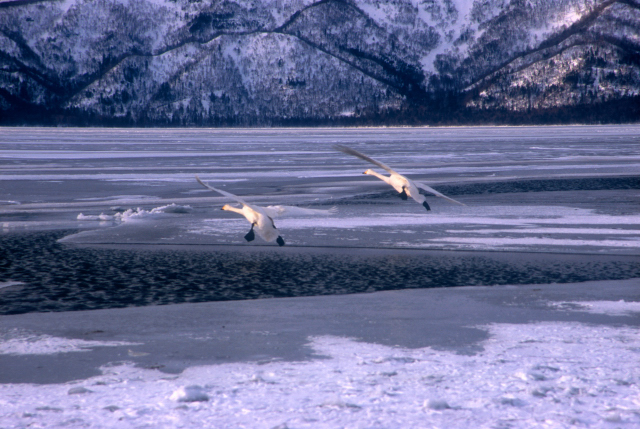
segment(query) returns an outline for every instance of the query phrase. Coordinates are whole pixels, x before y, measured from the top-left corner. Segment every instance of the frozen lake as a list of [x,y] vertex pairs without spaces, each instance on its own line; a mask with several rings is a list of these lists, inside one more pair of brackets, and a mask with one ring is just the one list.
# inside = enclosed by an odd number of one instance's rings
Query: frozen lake
[[[640,126],[619,127],[581,127],[227,130],[177,129],[3,129],[0,156],[0,216],[5,250],[14,262],[5,268],[4,282],[22,282],[4,289],[0,313],[75,310],[205,301],[321,295],[422,287],[523,284],[622,279],[640,276],[637,258],[640,253],[640,136]],[[258,238],[250,244],[243,240],[250,226],[242,216],[219,209],[230,200],[197,184],[195,174],[207,182],[259,205],[288,205],[318,209],[338,208],[334,215],[277,217],[274,222],[288,245],[281,249]],[[361,173],[372,165],[334,150],[335,143],[356,148],[466,204],[462,206],[429,195],[430,213],[412,200],[402,201],[389,185]]]
[[[190,130],[46,129],[3,129],[0,139],[0,215],[4,232],[56,229],[94,229],[64,241],[68,243],[114,243],[244,245],[243,232],[248,230],[245,219],[218,209],[229,200],[198,185],[193,176],[197,174],[208,183],[243,197],[256,204],[283,204],[314,208],[338,207],[337,216],[277,219],[277,225],[289,246],[308,247],[331,246],[344,247],[563,252],[639,254],[640,232],[637,223],[640,161],[640,127],[561,127],[401,129]],[[335,143],[354,147],[468,205],[463,207],[429,195],[428,200],[433,209],[429,214],[412,201],[402,202],[391,188],[374,178],[360,174],[372,165],[334,150]],[[190,206],[184,213],[154,213],[148,211],[169,205]],[[117,228],[109,228],[122,221],[112,217],[129,208],[136,212]]]
[[[640,425],[640,373],[636,364],[640,347],[640,126],[575,126],[571,127],[351,129],[72,129],[4,128],[0,132],[0,419],[7,426],[173,427],[206,423],[216,427],[415,427],[427,421],[426,427],[541,427]],[[219,210],[229,199],[199,186],[194,176],[258,205],[286,205],[317,209],[338,208],[334,215],[281,217],[274,221],[287,245],[243,240],[250,224],[237,214]],[[465,204],[461,206],[427,194],[430,212],[412,200],[402,201],[388,185],[361,172],[373,165],[333,149],[336,144],[352,147]]]

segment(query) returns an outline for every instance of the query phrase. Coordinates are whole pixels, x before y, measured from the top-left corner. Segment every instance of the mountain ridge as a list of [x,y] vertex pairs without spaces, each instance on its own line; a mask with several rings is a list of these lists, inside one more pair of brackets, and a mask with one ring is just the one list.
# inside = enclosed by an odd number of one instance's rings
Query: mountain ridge
[[[579,117],[581,110],[592,110],[584,122],[637,121],[640,116],[640,1],[631,0],[388,0],[321,0],[316,2],[293,0],[199,2],[186,0],[58,0],[0,2],[0,124],[82,124],[215,126],[219,125],[370,124],[488,123],[505,121],[548,122],[550,112],[561,111],[556,123]],[[624,115],[597,114],[597,106],[613,105]]]

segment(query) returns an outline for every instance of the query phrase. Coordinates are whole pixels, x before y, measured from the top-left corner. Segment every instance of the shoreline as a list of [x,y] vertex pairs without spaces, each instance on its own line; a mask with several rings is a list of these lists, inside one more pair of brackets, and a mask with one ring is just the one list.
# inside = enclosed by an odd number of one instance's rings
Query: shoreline
[[249,245],[245,244],[212,243],[208,244],[200,243],[154,243],[134,242],[122,243],[114,242],[110,243],[104,242],[66,242],[62,240],[60,243],[70,247],[87,248],[154,250],[163,249],[167,250],[204,251],[258,251],[268,249],[272,249],[282,252],[292,252],[296,250],[306,252],[336,252],[353,254],[353,252],[390,253],[423,253],[444,254],[449,253],[456,255],[469,253],[477,255],[486,254],[504,255],[508,254],[531,255],[553,255],[592,256],[632,258],[640,257],[640,253],[607,253],[600,251],[589,252],[585,251],[563,251],[509,249],[502,250],[496,249],[474,249],[425,247],[363,246],[354,246],[350,247],[335,245],[304,245],[288,244],[282,247],[270,243]]

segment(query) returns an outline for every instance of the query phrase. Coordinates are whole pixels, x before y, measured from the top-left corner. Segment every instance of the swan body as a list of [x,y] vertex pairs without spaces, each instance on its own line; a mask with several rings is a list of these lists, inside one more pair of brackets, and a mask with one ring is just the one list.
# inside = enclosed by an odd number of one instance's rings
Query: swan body
[[338,210],[334,207],[328,210],[312,209],[302,208],[291,206],[271,206],[263,207],[248,203],[241,198],[235,195],[225,191],[211,186],[201,181],[199,177],[195,176],[198,182],[206,188],[219,193],[236,201],[242,205],[241,209],[227,204],[223,205],[222,210],[235,212],[245,217],[251,223],[251,230],[243,237],[249,242],[254,240],[255,236],[254,231],[264,240],[268,242],[276,241],[280,247],[286,244],[280,235],[272,218],[285,214],[313,215],[322,214],[334,214]]
[[346,146],[336,145],[334,148],[344,153],[357,157],[380,167],[390,173],[390,176],[385,176],[368,168],[363,174],[371,175],[383,181],[393,187],[400,195],[403,200],[407,200],[408,196],[424,206],[426,210],[431,210],[424,195],[420,194],[418,188],[422,189],[434,195],[445,199],[451,202],[461,205],[466,205],[449,197],[448,197],[425,184],[421,182],[411,180],[397,172],[385,164]]
[[253,241],[255,237],[254,230],[264,240],[268,242],[276,241],[280,247],[286,244],[279,234],[271,217],[266,212],[263,207],[255,205],[249,204],[238,196],[211,186],[202,182],[198,176],[196,176],[197,181],[205,187],[232,199],[243,205],[242,208],[237,208],[227,204],[222,207],[222,210],[235,212],[245,217],[251,223],[251,230],[244,237],[248,242]]
[[246,241],[251,241],[255,238],[254,229],[262,239],[268,242],[277,241],[280,246],[284,245],[284,240],[279,235],[272,218],[265,213],[262,207],[245,205],[241,208],[237,208],[227,204],[222,207],[222,210],[235,212],[242,215],[251,223],[252,227],[249,233],[245,237]]

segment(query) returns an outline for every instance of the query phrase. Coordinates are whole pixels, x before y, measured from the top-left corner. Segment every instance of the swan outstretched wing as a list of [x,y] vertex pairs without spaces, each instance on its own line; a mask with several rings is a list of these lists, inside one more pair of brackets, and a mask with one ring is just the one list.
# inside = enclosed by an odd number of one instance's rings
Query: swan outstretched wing
[[397,172],[385,164],[370,157],[355,150],[345,146],[339,145],[332,146],[337,150],[342,152],[359,158],[378,166],[382,168],[391,174],[395,174],[400,175]]
[[268,215],[272,217],[292,215],[294,216],[297,215],[303,216],[308,215],[331,215],[337,213],[337,207],[332,207],[326,210],[322,209],[314,209],[304,208],[293,206],[289,206],[278,205],[274,206],[268,206],[263,208]]
[[207,188],[211,190],[219,193],[230,198],[231,198],[244,205],[249,205],[249,204],[239,197],[235,195],[220,189],[211,186],[205,183],[196,175],[195,177],[200,184]]
[[449,201],[460,205],[465,206],[465,204],[448,197],[423,183],[415,181],[412,182],[418,187],[422,189],[435,195],[435,196],[443,198]]

